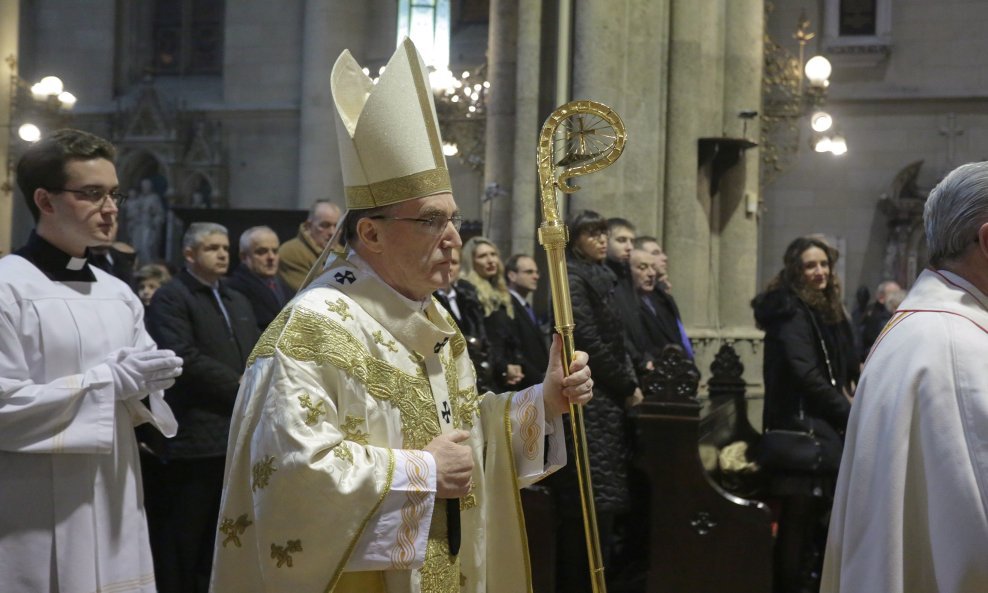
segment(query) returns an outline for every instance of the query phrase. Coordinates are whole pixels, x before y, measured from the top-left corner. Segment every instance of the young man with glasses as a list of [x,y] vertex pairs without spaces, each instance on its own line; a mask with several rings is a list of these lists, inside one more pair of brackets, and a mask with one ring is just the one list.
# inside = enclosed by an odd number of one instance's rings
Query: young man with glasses
[[159,350],[144,329],[143,307],[129,286],[87,263],[88,250],[112,242],[120,200],[112,145],[97,136],[74,130],[62,130],[30,147],[17,164],[17,181],[37,224],[25,247],[0,260],[0,467],[4,467],[0,499],[0,573],[5,587],[18,591],[154,591],[154,578],[139,479],[139,458],[133,427],[151,421],[166,435],[174,435],[177,424],[161,393],[180,375],[182,360],[168,350]]
[[312,273],[315,278],[270,325],[250,356],[233,417],[211,589],[243,593],[336,591],[470,592],[531,590],[518,489],[543,477],[564,461],[561,412],[588,400],[592,384],[584,353],[578,353],[570,376],[564,379],[558,340],[545,382],[516,393],[478,395],[465,340],[431,293],[448,284],[452,250],[461,246],[458,213],[444,159],[425,65],[408,39],[399,48],[375,86],[346,51],[333,67],[332,82],[348,209],[344,224],[345,249],[334,252]]

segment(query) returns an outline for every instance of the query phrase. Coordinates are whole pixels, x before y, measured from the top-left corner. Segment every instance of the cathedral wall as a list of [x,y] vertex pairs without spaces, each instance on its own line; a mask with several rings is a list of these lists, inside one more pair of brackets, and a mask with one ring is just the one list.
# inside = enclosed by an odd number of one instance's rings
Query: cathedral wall
[[988,159],[988,77],[979,61],[988,50],[988,43],[978,25],[988,22],[988,4],[956,0],[933,3],[911,0],[895,0],[891,6],[891,45],[886,59],[868,60],[825,52],[823,29],[824,1],[776,2],[776,11],[769,18],[769,32],[778,42],[788,42],[801,10],[805,10],[820,36],[808,46],[808,56],[823,52],[834,64],[826,110],[833,115],[847,141],[849,152],[841,157],[814,153],[808,147],[808,124],[804,121],[799,154],[790,168],[764,188],[765,209],[762,214],[759,283],[761,287],[779,270],[784,247],[799,234],[823,233],[841,246],[845,302],[852,306],[854,290],[862,284],[872,291],[883,278],[883,263],[888,235],[886,215],[878,211],[879,198],[888,191],[897,173],[913,161],[925,160],[917,181],[921,191],[929,190],[948,170],[967,161]]

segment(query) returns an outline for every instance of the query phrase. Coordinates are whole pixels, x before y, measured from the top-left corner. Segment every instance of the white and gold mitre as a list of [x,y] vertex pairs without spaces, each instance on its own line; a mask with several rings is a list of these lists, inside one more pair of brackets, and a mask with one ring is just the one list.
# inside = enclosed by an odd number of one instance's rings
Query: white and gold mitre
[[331,79],[332,92],[338,116],[337,131],[347,208],[363,209],[387,205],[451,190],[451,184],[443,153],[436,112],[429,82],[427,68],[411,40],[406,38],[397,49],[375,85],[348,51],[344,50],[333,67]]

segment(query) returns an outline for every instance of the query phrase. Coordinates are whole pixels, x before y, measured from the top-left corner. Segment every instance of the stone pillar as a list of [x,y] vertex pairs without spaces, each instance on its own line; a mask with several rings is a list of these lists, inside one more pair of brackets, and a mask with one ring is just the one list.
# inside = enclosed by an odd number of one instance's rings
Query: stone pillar
[[[330,199],[342,207],[345,202],[342,192],[343,187],[335,129],[335,110],[331,94],[330,75],[334,61],[332,36],[333,22],[346,22],[347,27],[360,29],[363,22],[361,18],[347,19],[339,12],[345,12],[339,5],[335,11],[326,0],[306,0],[304,11],[301,89],[299,127],[299,189],[296,202],[299,208],[307,208],[315,199]],[[361,12],[355,2],[350,12]]]
[[595,174],[575,180],[583,189],[572,196],[571,209],[591,208],[606,217],[621,216],[634,221],[642,234],[656,234],[660,226],[666,143],[665,130],[669,28],[669,0],[641,1],[618,3],[588,2],[574,3],[575,17],[573,80],[573,99],[592,99],[610,106],[624,121],[628,131],[628,139],[624,154],[614,165]]
[[358,62],[370,68],[372,77],[377,76],[377,69],[384,65],[396,47],[396,5],[392,2],[353,2],[349,0],[306,0],[304,12],[299,128],[299,187],[297,202],[299,208],[308,208],[315,199],[329,199],[343,208],[345,202],[335,127],[335,108],[332,98],[330,80],[332,68],[340,53],[345,49],[349,49]]
[[13,136],[17,132],[9,127],[12,123],[12,104],[15,92],[13,75],[17,68],[12,69],[6,61],[8,56],[16,59],[18,47],[19,29],[19,0],[0,0],[0,114],[0,121],[4,124],[0,131],[0,166],[3,166],[3,172],[0,176],[0,258],[12,251],[12,230],[14,190],[15,181],[12,167],[10,145]]
[[[748,208],[748,204],[757,204],[759,189],[759,153],[757,148],[745,152],[736,169],[736,177],[722,181],[731,193],[722,196],[721,212],[719,292],[719,317],[721,327],[728,330],[753,327],[752,313],[749,303],[757,290],[757,215]],[[726,137],[738,138],[742,136],[743,122],[736,115],[742,110],[760,110],[764,19],[763,0],[728,0],[726,13],[725,82],[723,125]],[[748,121],[747,138],[759,142],[759,126],[756,119]]]
[[510,252],[534,254],[537,247],[536,230],[541,221],[537,213],[540,200],[536,162],[537,140],[542,124],[539,120],[538,107],[540,80],[540,59],[542,4],[541,0],[532,0],[521,3],[518,8],[518,18],[515,111],[513,159],[513,177],[511,193],[512,209],[510,236]]
[[723,39],[723,1],[698,3],[693,0],[672,0],[670,55],[668,86],[668,142],[666,155],[665,212],[662,240],[669,257],[671,282],[683,319],[693,334],[695,328],[716,328],[717,307],[710,294],[716,285],[717,269],[712,266],[711,221],[713,202],[706,181],[698,168],[698,144],[700,138],[721,136],[721,118],[723,54],[718,39]]
[[484,232],[504,253],[511,248],[515,153],[516,100],[516,83],[518,44],[519,0],[491,0],[488,46],[488,78],[491,84],[487,109],[484,185],[486,197],[493,201],[482,208]]

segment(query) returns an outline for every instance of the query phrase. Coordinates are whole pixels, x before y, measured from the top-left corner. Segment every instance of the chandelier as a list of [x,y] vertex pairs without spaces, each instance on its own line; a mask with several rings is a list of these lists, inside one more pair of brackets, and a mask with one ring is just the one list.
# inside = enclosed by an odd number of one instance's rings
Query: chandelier
[[[486,63],[472,70],[464,70],[458,75],[445,68],[441,69],[430,67],[429,79],[433,94],[441,133],[444,140],[442,149],[445,157],[457,156],[461,162],[475,170],[482,170],[484,165],[486,122],[486,97],[492,85],[486,79]],[[385,70],[383,66],[378,69],[378,76],[371,79],[375,85]],[[370,70],[365,67],[362,71],[370,77]]]
[[[805,60],[806,46],[816,35],[810,29],[809,20],[802,14],[792,37],[798,42],[798,56],[793,54],[766,34],[764,39],[765,57],[763,81],[763,111],[761,119],[762,173],[763,183],[767,183],[788,166],[798,153],[805,123],[809,123],[809,145],[816,152],[841,156],[848,151],[846,140],[836,128],[834,118],[824,110],[832,67],[829,61],[821,55]],[[772,10],[771,4],[766,4],[767,13]]]
[[430,73],[430,83],[433,89],[437,113],[444,142],[443,151],[448,156],[457,156],[461,162],[475,170],[482,170],[484,165],[486,122],[486,98],[491,86],[486,77],[486,63],[472,70],[464,70],[458,76],[448,70],[437,70]]

